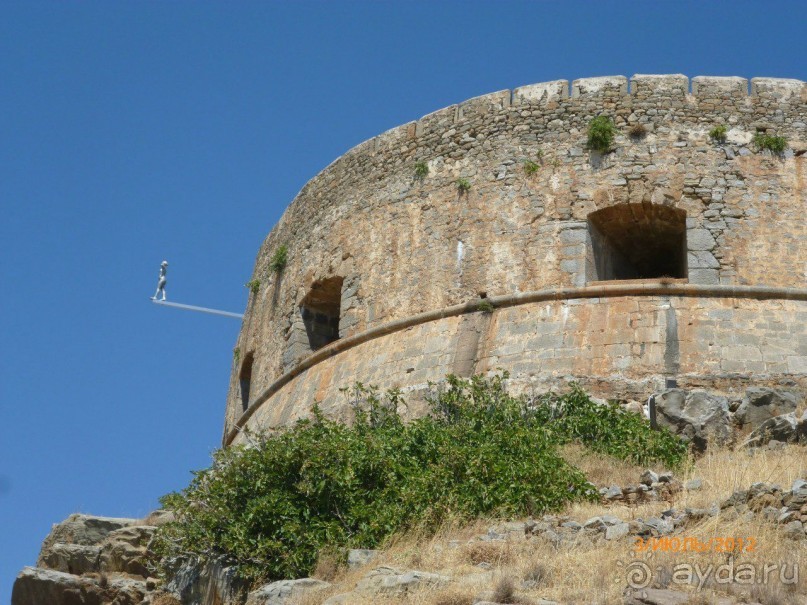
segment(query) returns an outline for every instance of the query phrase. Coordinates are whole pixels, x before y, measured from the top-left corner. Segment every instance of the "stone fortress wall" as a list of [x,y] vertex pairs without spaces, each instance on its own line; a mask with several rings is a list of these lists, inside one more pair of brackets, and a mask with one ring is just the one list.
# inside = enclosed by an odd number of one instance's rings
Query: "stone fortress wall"
[[[357,381],[406,390],[413,399],[448,373],[462,375],[507,369],[513,390],[558,388],[575,379],[597,396],[643,400],[673,378],[682,386],[708,388],[730,394],[753,385],[775,385],[807,393],[807,156],[807,84],[797,80],[762,78],[739,78],[636,75],[629,80],[619,76],[541,83],[485,95],[438,111],[388,131],[349,150],[305,185],[260,248],[253,275],[261,285],[250,298],[236,347],[225,420],[224,443],[238,442],[241,428],[272,428],[306,415],[315,401],[329,414],[343,416],[347,402],[339,389]],[[587,125],[598,114],[612,117],[619,131],[612,151],[602,154],[586,149]],[[790,147],[780,156],[756,149],[751,141],[756,132],[785,136]],[[280,274],[270,270],[271,257],[281,244],[289,248],[288,264]],[[725,144],[712,142],[707,132],[720,123],[729,128]],[[481,297],[494,305],[493,313],[478,311]],[[426,176],[415,175],[420,162],[429,168]],[[457,179],[465,179],[471,189],[461,192]],[[644,135],[631,128],[643,124]],[[526,162],[538,168],[530,175]]]

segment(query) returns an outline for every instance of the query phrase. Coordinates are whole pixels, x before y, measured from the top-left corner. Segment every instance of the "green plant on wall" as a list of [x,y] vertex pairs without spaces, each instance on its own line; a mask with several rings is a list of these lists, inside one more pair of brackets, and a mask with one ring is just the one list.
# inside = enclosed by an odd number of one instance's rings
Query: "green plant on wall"
[[714,142],[719,143],[725,143],[727,139],[727,126],[720,124],[712,128],[709,132],[709,136]]
[[270,268],[273,272],[278,273],[282,272],[285,267],[286,267],[288,258],[288,249],[285,244],[281,244],[275,251],[270,261]]
[[608,151],[613,144],[616,133],[616,128],[613,121],[610,117],[601,115],[592,119],[588,127],[588,134],[587,145],[590,149],[604,153]]
[[540,168],[540,164],[538,162],[531,160],[524,160],[524,171],[527,176],[532,176],[538,172]]
[[477,310],[484,313],[492,313],[495,309],[494,305],[487,299],[483,299],[478,302],[477,306]]
[[775,154],[780,154],[784,152],[787,147],[787,141],[785,137],[772,135],[762,132],[757,132],[753,139],[754,145],[760,150],[768,150]]
[[233,350],[233,358],[234,362],[237,366],[240,360],[240,348],[236,346]]
[[429,171],[428,165],[424,162],[416,162],[414,172],[416,179],[423,179],[428,175]]
[[460,194],[467,193],[471,188],[471,184],[469,180],[465,178],[459,178],[456,182],[457,188]]
[[261,282],[259,279],[253,279],[244,285],[250,290],[252,294],[257,294],[260,288]]

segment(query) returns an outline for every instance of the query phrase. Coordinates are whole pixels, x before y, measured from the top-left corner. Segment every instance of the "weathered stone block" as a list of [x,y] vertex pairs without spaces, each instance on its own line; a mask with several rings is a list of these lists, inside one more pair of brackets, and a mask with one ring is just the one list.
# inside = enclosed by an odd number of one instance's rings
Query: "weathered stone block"
[[553,81],[523,86],[513,90],[513,105],[540,104],[545,104],[552,101],[558,101],[569,97],[569,83],[566,79]]
[[697,97],[716,99],[724,97],[741,96],[748,96],[748,79],[739,77],[698,76],[691,79],[692,87],[692,94]]
[[607,76],[578,79],[573,81],[572,86],[572,98],[589,97],[595,97],[609,93],[620,95],[628,95],[628,81],[626,77],[622,76]]
[[662,93],[671,97],[676,96],[682,97],[688,93],[689,85],[689,80],[686,76],[681,74],[671,75],[659,75],[637,74],[631,78],[631,95],[650,95],[658,93]]

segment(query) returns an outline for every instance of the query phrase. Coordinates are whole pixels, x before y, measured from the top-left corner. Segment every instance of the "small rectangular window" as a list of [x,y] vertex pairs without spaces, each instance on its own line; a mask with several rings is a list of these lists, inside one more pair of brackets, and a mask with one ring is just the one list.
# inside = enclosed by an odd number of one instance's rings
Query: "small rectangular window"
[[686,211],[667,206],[639,204],[619,204],[592,213],[588,216],[589,242],[587,269],[588,281],[671,278],[687,278]]

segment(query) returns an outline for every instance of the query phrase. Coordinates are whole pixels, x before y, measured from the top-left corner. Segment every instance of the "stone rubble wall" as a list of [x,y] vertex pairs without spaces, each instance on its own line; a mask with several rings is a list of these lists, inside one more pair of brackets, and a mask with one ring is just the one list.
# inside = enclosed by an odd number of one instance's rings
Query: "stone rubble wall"
[[[797,80],[754,78],[733,78],[637,75],[629,80],[621,76],[541,83],[484,95],[438,111],[388,131],[349,150],[305,185],[260,248],[252,278],[262,281],[258,292],[250,297],[235,356],[225,422],[226,437],[244,412],[239,391],[240,362],[253,353],[250,402],[307,356],[298,306],[314,282],[334,276],[343,277],[340,336],[344,338],[394,321],[477,299],[546,289],[587,286],[588,220],[590,212],[618,204],[667,205],[686,212],[688,283],[803,288],[807,271],[806,220],[807,85]],[[416,390],[426,379],[457,368],[504,365],[524,379],[547,381],[588,371],[591,381],[657,380],[669,369],[658,361],[658,350],[669,350],[666,339],[650,333],[660,330],[659,300],[569,301],[563,308],[581,332],[513,334],[522,318],[531,322],[535,309],[496,311],[491,323],[501,326],[488,343],[488,357],[458,362],[456,320],[421,328],[438,339],[427,354],[419,341],[399,332],[381,342],[338,354],[333,362],[300,374],[264,403],[258,415],[283,421],[304,414],[312,402],[336,398],[332,390],[355,380]],[[692,317],[676,310],[682,374],[715,375],[764,373],[799,381],[804,377],[807,352],[803,336],[787,343],[785,336],[803,325],[804,302],[764,301],[757,306],[711,299],[692,306]],[[601,113],[613,118],[619,131],[612,153],[598,154],[585,149],[588,122]],[[758,130],[787,137],[790,146],[781,158],[755,149],[750,140]],[[654,323],[615,331],[601,320],[619,323],[619,309],[641,316],[646,308]],[[371,349],[390,357],[412,354],[377,380],[373,357],[359,358]],[[289,265],[279,274],[269,270],[271,257],[280,244],[289,247]],[[707,132],[720,123],[728,128],[726,144],[715,144]],[[633,124],[642,124],[648,133],[639,140],[628,135]],[[458,191],[457,179],[466,178],[472,187],[465,194]],[[414,176],[418,161],[429,166],[425,178]],[[534,176],[524,172],[525,160],[540,165]],[[735,335],[716,334],[721,323],[734,329]],[[526,341],[545,340],[534,355]],[[603,333],[620,336],[612,342],[597,342]],[[462,348],[467,351],[474,337],[465,335]],[[750,317],[759,310],[765,320]]]

